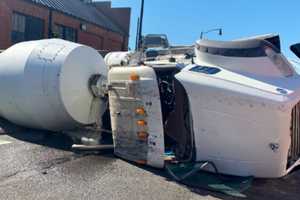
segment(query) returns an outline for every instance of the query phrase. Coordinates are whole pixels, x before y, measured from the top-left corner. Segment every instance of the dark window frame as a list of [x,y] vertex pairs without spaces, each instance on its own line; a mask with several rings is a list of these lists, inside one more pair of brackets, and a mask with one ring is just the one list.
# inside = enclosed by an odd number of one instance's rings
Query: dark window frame
[[[41,18],[34,16],[15,11],[13,11],[11,19],[12,19],[11,40],[13,44],[24,41],[37,40],[45,38],[45,20]],[[17,27],[20,26],[20,25],[19,23],[16,27],[15,21],[16,23],[16,17],[21,17],[18,19],[24,18],[24,24],[21,24],[22,27]]]
[[[78,42],[78,30],[75,28],[67,26],[57,23],[56,22],[53,26],[52,31],[53,29],[53,35],[59,38],[70,41],[74,42]],[[73,34],[71,33],[75,34],[73,36],[69,37],[70,35],[67,34]],[[57,32],[55,31],[59,31],[58,30],[62,32]],[[55,35],[56,34],[58,35]]]

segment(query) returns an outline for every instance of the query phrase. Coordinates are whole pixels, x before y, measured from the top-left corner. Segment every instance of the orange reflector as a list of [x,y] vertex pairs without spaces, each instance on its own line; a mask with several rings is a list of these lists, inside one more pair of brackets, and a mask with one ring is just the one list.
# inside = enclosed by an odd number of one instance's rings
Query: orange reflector
[[167,156],[163,159],[166,161],[174,161],[175,159],[175,157],[173,156]]
[[137,125],[142,126],[146,126],[147,124],[147,122],[143,120],[138,120],[137,123]]
[[141,108],[137,108],[136,110],[136,114],[141,115],[145,115],[146,113],[145,109]]
[[138,81],[140,79],[139,75],[135,74],[137,73],[132,73],[130,76],[130,80],[134,81]]
[[142,165],[146,165],[147,163],[147,161],[145,160],[138,160],[135,162]]
[[141,140],[146,141],[148,139],[149,135],[147,132],[138,132],[138,138]]

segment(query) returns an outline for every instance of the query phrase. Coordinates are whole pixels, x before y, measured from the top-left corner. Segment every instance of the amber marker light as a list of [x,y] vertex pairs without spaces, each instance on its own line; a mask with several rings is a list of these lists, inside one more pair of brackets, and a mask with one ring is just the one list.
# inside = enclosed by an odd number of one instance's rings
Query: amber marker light
[[142,126],[146,126],[147,124],[147,122],[143,120],[138,120],[137,123],[137,125]]
[[149,134],[146,132],[138,132],[138,138],[143,141],[144,141],[148,140]]
[[130,76],[130,80],[135,81],[139,81],[140,80],[140,76],[138,74],[134,73],[133,72]]
[[147,163],[147,161],[145,160],[138,160],[135,162],[141,165],[146,165]]
[[136,114],[141,115],[146,115],[146,112],[144,108],[137,108],[136,110]]

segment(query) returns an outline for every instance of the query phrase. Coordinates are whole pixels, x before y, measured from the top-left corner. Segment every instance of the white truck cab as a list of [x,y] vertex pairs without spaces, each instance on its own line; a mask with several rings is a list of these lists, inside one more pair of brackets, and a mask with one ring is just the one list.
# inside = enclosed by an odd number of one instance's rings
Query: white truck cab
[[[220,42],[203,40],[196,43],[195,50],[196,56],[195,63],[187,64],[183,69],[176,64],[172,63],[161,65],[155,62],[139,66],[115,67],[111,69],[108,76],[109,90],[109,98],[113,133],[116,155],[128,160],[160,168],[164,167],[165,152],[170,150],[175,153],[176,160],[183,162],[209,161],[215,164],[220,173],[242,176],[250,176],[274,178],[284,176],[299,164],[300,150],[300,76],[296,74],[292,66],[281,53],[280,48],[279,37],[275,35],[266,36],[228,42]],[[213,170],[208,166],[206,170]]]

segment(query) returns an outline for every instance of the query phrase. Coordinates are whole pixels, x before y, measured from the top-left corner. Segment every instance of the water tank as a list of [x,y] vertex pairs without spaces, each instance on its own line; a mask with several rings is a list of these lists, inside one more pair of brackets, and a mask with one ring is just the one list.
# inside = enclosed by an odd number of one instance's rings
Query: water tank
[[102,57],[96,50],[86,46],[58,39],[33,41],[16,44],[0,54],[0,116],[16,124],[28,127],[55,131],[70,130],[79,126],[91,124],[95,123],[97,117],[92,109],[95,98],[89,88],[90,79],[95,75],[100,75],[107,78],[107,69]]

